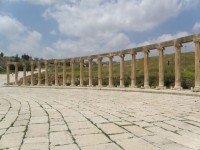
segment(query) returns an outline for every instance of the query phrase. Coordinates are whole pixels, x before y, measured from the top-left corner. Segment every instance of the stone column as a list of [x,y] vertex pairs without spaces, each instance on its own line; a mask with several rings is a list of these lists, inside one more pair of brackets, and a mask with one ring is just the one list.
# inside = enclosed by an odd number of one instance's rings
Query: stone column
[[124,57],[125,55],[124,54],[120,54],[120,87],[123,88],[124,86]]
[[98,86],[101,87],[102,87],[102,57],[98,57],[97,59],[98,65]]
[[131,54],[132,58],[131,63],[131,86],[132,88],[136,88],[136,55],[137,53],[136,52],[132,52]]
[[84,59],[82,58],[80,58],[80,85],[78,85],[82,87],[83,85],[83,71]]
[[195,86],[194,90],[196,91],[200,91],[200,39],[196,39],[198,40],[194,40],[195,46],[196,47],[195,54]]
[[15,66],[15,85],[19,84],[18,83],[18,63],[16,61]]
[[33,81],[34,83],[34,63],[35,62],[31,61],[31,86],[35,85],[34,84]]
[[38,61],[38,86],[42,85],[41,84],[41,63],[42,62]]
[[87,86],[92,87],[93,86],[92,77],[92,62],[93,58],[90,58],[88,59],[89,63],[89,85]]
[[26,64],[24,62],[23,67],[23,84],[25,87],[26,83]]
[[157,88],[158,89],[165,89],[164,82],[164,49],[166,48],[160,47],[156,48],[158,49],[159,55],[159,84]]
[[144,50],[144,88],[150,88],[149,83],[149,73],[148,66],[149,52],[148,50]]
[[48,61],[45,61],[45,86],[48,86]]
[[7,75],[7,85],[11,84],[10,83],[10,64],[8,62],[6,67]]
[[174,45],[175,47],[175,84],[174,89],[178,89],[178,90],[182,89],[181,84],[181,49],[182,45],[181,43],[177,43],[176,40]]
[[57,60],[54,61],[55,67],[55,86],[58,86],[58,64]]
[[109,57],[109,83],[108,87],[113,87],[113,60],[112,62],[113,56],[109,56],[108,59]]
[[67,61],[63,60],[63,86],[66,86],[66,62]]
[[71,85],[69,86],[75,86],[75,70],[74,63],[75,63],[74,59],[71,59]]

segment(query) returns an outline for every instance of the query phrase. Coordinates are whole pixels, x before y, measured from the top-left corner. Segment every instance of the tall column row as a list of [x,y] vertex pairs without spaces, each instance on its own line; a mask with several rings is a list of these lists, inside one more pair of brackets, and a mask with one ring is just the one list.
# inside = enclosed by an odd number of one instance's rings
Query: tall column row
[[[181,50],[182,44],[176,41],[174,42],[175,54],[175,82],[174,89],[182,89],[181,84]],[[159,68],[158,75],[158,79],[159,83],[158,84],[157,89],[165,89],[164,80],[164,54],[165,48],[160,46],[157,48],[158,52],[158,70]],[[200,39],[194,40],[195,46],[195,90],[200,91]],[[146,48],[143,50],[144,56],[144,88],[150,88],[149,83],[149,54],[150,50]],[[133,51],[134,52],[130,52],[131,56],[131,83],[130,87],[136,87],[136,57],[137,53]],[[63,68],[63,78],[62,85],[65,86],[67,82],[66,77],[66,71],[67,65],[66,67],[67,61],[65,60],[59,63],[56,59],[54,62],[55,70],[55,86],[59,86],[58,79],[58,64],[62,62]],[[125,87],[124,75],[125,69],[124,60],[125,56],[124,52],[119,54],[120,62],[120,83],[119,87]],[[19,63],[8,62],[6,67],[7,73],[7,85],[11,84],[10,83],[10,66],[11,64],[15,66],[15,84],[18,85],[18,71]],[[108,79],[108,87],[113,87],[113,56],[111,53],[108,57],[109,61],[108,68],[109,72]],[[88,86],[91,87],[93,86],[93,57],[87,58],[88,64],[88,72],[89,82]],[[97,59],[98,69],[98,86],[102,88],[102,61],[103,57],[98,55]],[[75,86],[75,59],[71,59],[70,63],[71,69],[71,86]],[[83,86],[84,76],[83,69],[84,71],[84,59],[80,57],[79,61],[80,65],[80,81],[79,86]],[[38,79],[37,85],[40,86],[41,84],[41,80],[42,76],[41,71],[41,63],[39,60],[37,63],[37,81]],[[48,72],[49,62],[44,60],[45,70],[45,86],[49,86],[49,76]],[[30,63],[31,73],[30,81],[30,85],[34,86],[34,66],[35,62],[31,61]],[[26,72],[27,68],[25,63],[23,63],[23,85],[27,85],[26,76],[27,76]]]

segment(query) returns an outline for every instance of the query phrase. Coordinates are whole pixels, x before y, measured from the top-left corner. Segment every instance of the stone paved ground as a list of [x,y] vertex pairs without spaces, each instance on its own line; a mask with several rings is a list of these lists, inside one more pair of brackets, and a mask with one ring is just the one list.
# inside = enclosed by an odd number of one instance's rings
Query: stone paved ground
[[19,88],[15,87],[0,87],[0,149],[20,150],[80,150],[118,150],[122,149],[131,150],[192,150],[200,150],[200,98],[198,97],[153,94],[130,92],[90,90],[66,89]]

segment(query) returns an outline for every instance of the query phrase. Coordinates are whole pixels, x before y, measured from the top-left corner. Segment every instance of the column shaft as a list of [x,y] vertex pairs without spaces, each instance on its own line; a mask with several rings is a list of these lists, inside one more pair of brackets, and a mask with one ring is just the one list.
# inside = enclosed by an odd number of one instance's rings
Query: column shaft
[[34,64],[35,63],[31,62],[31,86],[35,85],[34,84],[34,80],[33,82],[34,78]]
[[84,61],[81,57],[80,59],[80,86],[83,86],[83,69]]
[[27,65],[23,64],[23,85],[26,85],[26,66]]
[[7,63],[6,69],[7,73],[7,85],[11,84],[10,83],[10,64]]
[[131,87],[136,87],[136,52],[134,52],[130,55],[132,56],[131,65]]
[[176,44],[175,47],[176,51],[175,49],[175,85],[174,89],[182,89],[181,84],[181,66],[180,68],[181,62],[181,49],[182,45],[180,44]]
[[17,86],[18,82],[18,63],[16,61],[15,68],[15,83]]
[[144,88],[150,88],[149,85],[149,73],[148,66],[149,52],[150,51],[146,50],[144,52]]
[[74,60],[71,60],[71,86],[75,86],[75,73]]
[[196,40],[195,42],[194,40],[196,49],[195,52],[195,86],[196,90],[200,90],[200,40]]
[[42,63],[38,62],[38,86],[42,85],[41,84],[41,64]]
[[89,85],[90,87],[93,86],[92,77],[92,60],[94,59],[90,58],[88,59],[89,63]]
[[45,61],[45,86],[48,86],[48,61]]
[[159,57],[159,84],[158,88],[164,88],[164,48],[160,47],[159,49],[158,47]]
[[98,63],[98,86],[101,87],[102,85],[102,57],[100,57],[97,59]]
[[67,61],[63,60],[63,86],[67,85],[66,84],[66,62]]
[[112,62],[113,56],[110,56],[109,59],[109,87],[113,87],[113,60]]
[[120,87],[124,87],[124,55],[122,55],[124,54],[120,55]]
[[55,86],[58,86],[58,62],[56,61],[54,62],[55,66]]

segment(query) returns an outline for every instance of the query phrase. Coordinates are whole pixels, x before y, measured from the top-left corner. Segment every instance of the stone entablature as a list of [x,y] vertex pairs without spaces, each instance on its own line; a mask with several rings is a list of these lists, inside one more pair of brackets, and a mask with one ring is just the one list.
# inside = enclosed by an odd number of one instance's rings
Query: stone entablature
[[[181,60],[181,50],[182,44],[192,42],[195,44],[195,85],[194,89],[197,91],[200,91],[200,34],[192,35],[183,37],[173,40],[163,42],[129,49],[109,53],[105,53],[96,55],[78,57],[63,59],[55,59],[39,61],[36,62],[32,61],[21,62],[23,66],[23,85],[26,85],[26,64],[31,64],[31,86],[33,86],[33,69],[34,69],[33,65],[36,64],[38,69],[38,85],[41,86],[41,64],[45,64],[45,85],[48,86],[48,64],[55,64],[55,86],[58,86],[58,64],[63,64],[63,85],[66,85],[66,63],[70,63],[71,69],[71,86],[75,86],[75,62],[80,64],[80,85],[78,86],[83,86],[83,70],[84,60],[88,61],[89,65],[88,69],[89,77],[89,87],[93,86],[92,79],[92,74],[93,60],[98,62],[98,86],[102,87],[102,58],[109,58],[109,82],[108,87],[113,87],[113,57],[117,55],[120,59],[120,87],[124,87],[124,57],[128,54],[132,56],[131,65],[131,87],[136,87],[136,57],[137,53],[144,53],[144,88],[149,88],[149,70],[148,72],[149,51],[157,49],[159,56],[159,64],[158,62],[159,70],[159,84],[157,89],[165,89],[164,82],[164,54],[165,48],[173,46],[175,50],[175,85],[174,89],[182,89],[181,84],[181,68],[180,64]],[[9,65],[14,64],[15,66],[15,84],[17,84],[18,78],[18,66],[21,63],[11,62],[7,62],[7,86],[10,82],[9,75]]]

